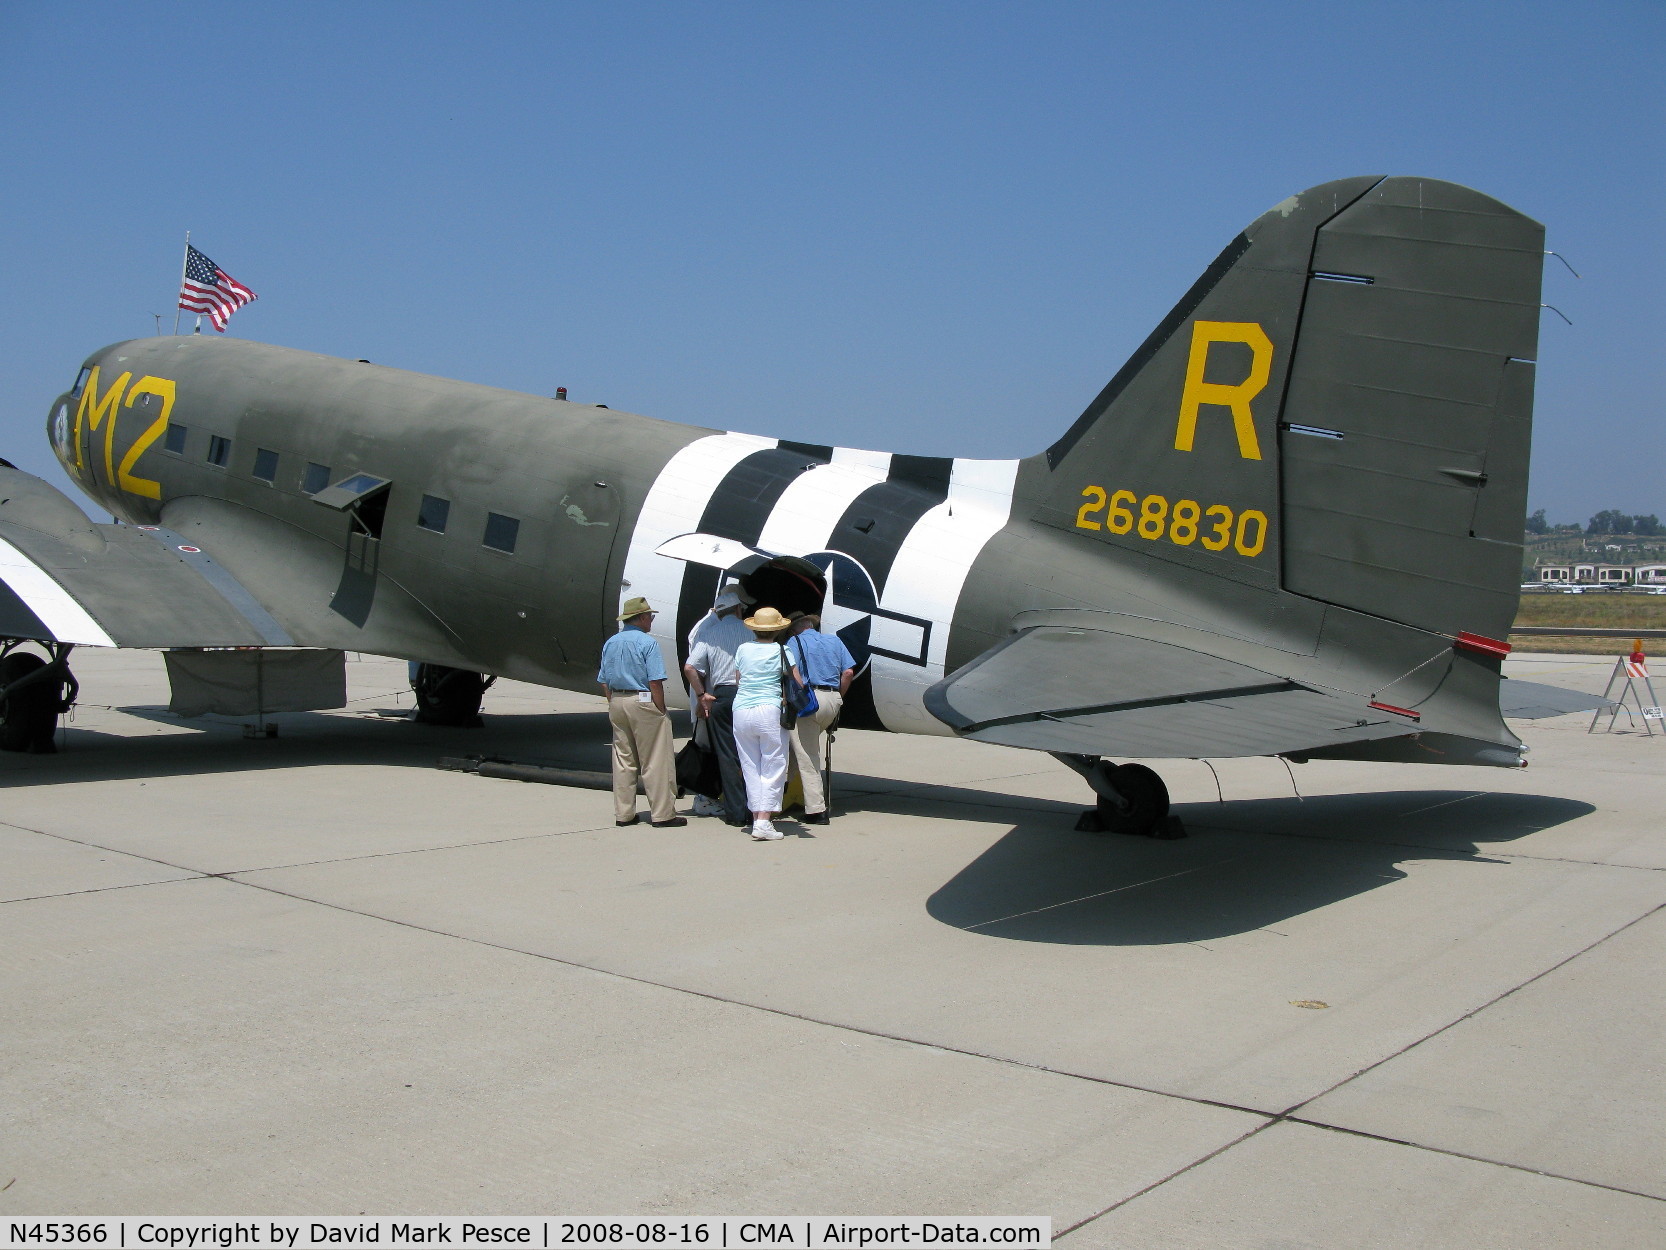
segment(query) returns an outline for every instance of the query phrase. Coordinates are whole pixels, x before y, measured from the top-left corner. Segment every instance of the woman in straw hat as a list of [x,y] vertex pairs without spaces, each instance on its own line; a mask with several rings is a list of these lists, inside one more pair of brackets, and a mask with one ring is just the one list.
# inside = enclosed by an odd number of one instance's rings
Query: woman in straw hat
[[780,809],[789,760],[787,730],[782,727],[783,691],[782,672],[789,662],[776,636],[789,627],[789,621],[774,607],[761,607],[743,623],[754,632],[755,641],[741,644],[734,655],[739,681],[733,705],[734,731],[752,818],[751,835],[756,840],[775,840],[783,836],[770,819]]

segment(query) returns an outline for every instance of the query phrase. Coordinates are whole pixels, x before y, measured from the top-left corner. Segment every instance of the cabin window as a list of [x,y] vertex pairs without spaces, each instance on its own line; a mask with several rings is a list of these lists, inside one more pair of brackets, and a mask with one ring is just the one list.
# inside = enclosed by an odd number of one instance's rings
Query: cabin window
[[268,449],[260,448],[256,452],[252,472],[253,476],[268,483],[273,483],[277,475],[279,459],[279,453]]
[[483,540],[483,545],[489,548],[507,553],[514,553],[518,534],[519,519],[493,513],[488,513]]
[[301,486],[302,492],[311,495],[315,494],[324,489],[329,483],[331,475],[331,469],[327,466],[315,463],[308,463],[302,477]]
[[183,454],[185,447],[188,430],[185,426],[170,422],[166,431],[164,443],[164,450],[170,453]]
[[231,443],[229,439],[222,436],[211,436],[207,456],[207,460],[210,464],[223,467],[229,462]]
[[78,373],[70,393],[78,397],[83,392],[85,385],[91,374],[91,366],[83,365]]
[[449,500],[429,495],[424,495],[421,500],[417,521],[419,527],[438,533],[445,533],[449,512]]

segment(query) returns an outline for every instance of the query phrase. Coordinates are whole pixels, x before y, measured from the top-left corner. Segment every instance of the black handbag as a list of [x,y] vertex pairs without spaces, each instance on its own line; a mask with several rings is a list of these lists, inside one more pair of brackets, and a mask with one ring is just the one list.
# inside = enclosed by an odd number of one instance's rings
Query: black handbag
[[702,795],[713,800],[721,793],[721,778],[716,754],[691,738],[678,752],[675,758],[675,776],[680,791]]

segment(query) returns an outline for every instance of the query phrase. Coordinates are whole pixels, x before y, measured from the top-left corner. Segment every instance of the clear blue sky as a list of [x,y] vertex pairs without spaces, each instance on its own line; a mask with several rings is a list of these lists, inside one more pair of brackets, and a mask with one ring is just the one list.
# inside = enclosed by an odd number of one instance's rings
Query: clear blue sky
[[1601,507],[1666,514],[1666,355],[1663,143],[1666,4],[1651,0],[1400,3],[620,3],[0,5],[0,168],[7,194],[0,263],[1,455],[61,483],[42,432],[47,407],[91,349],[171,325],[183,232],[261,298],[232,321],[233,335],[546,394],[565,384],[574,397],[675,420],[884,450],[1001,457],[1034,453],[1065,428],[1230,237],[1273,203],[1312,184],[1354,174],[1419,174],[1473,185],[1539,219],[1584,280],[1551,261],[1544,296],[1575,323],[1544,314],[1531,506],[1580,522]]

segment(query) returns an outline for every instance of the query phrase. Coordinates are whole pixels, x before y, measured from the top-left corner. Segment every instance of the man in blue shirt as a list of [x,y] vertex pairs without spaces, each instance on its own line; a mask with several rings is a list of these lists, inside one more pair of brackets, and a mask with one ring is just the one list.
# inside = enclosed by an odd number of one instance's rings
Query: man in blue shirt
[[798,717],[795,732],[789,737],[803,790],[806,824],[827,824],[829,819],[822,769],[823,756],[822,737],[837,719],[854,673],[854,659],[840,637],[819,632],[820,618],[812,613],[794,618],[794,633],[787,645],[788,654],[808,684],[815,689],[819,708],[811,715]]
[[604,644],[598,678],[608,699],[613,751],[612,773],[617,826],[636,823],[636,794],[639,778],[649,800],[651,823],[656,828],[685,826],[688,822],[674,811],[675,782],[672,732],[664,697],[666,672],[659,644],[648,632],[655,615],[645,598],[637,597],[627,600],[619,617],[625,626]]

